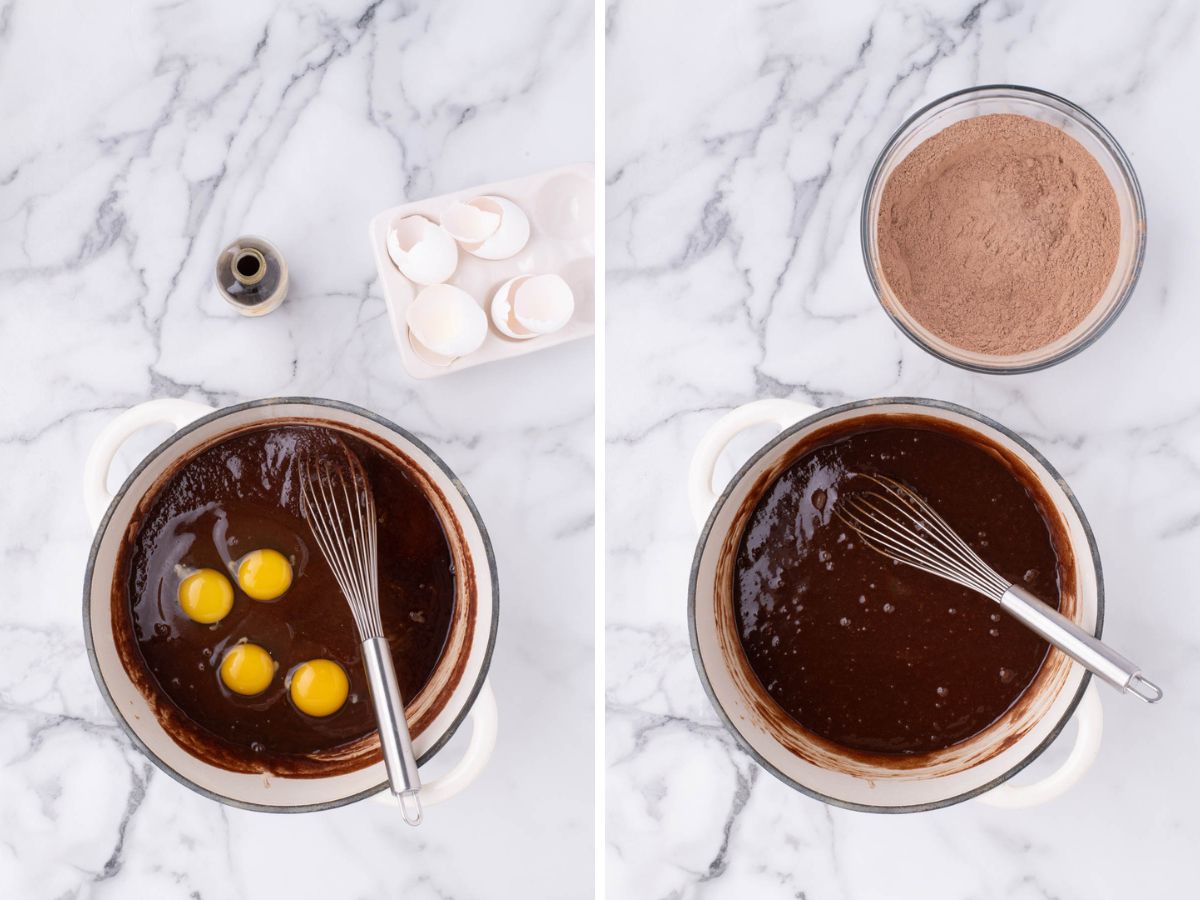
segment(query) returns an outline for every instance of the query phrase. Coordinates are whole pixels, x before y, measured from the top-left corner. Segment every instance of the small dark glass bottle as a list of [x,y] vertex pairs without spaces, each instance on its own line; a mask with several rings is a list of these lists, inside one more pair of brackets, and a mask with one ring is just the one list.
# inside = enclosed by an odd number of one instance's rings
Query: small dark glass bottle
[[253,316],[264,315],[277,307],[286,295],[288,284],[288,266],[276,247],[263,239],[252,236],[242,236],[222,250],[215,267],[214,278],[217,289],[221,296],[243,315]]

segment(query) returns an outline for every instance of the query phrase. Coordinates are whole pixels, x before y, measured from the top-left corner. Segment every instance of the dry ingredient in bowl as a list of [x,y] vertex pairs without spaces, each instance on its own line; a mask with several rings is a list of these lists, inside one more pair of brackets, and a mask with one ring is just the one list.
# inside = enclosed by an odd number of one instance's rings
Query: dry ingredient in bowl
[[1120,215],[1114,190],[1099,163],[1080,143],[1052,125],[1022,115],[996,114],[959,121],[923,142],[899,164],[885,183],[878,223],[881,272],[900,303],[924,327],[948,343],[965,350],[992,355],[1014,355],[1044,347],[1073,330],[1100,301],[1115,268],[1120,242]]

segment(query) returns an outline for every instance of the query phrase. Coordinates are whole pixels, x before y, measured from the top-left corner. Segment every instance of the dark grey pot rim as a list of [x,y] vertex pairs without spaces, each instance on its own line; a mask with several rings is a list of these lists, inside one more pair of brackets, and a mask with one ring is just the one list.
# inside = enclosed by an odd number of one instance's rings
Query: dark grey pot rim
[[772,775],[799,792],[827,804],[854,811],[881,814],[924,812],[951,806],[982,794],[1013,777],[1040,756],[1060,734],[1080,702],[1090,682],[1091,672],[1085,672],[1078,688],[1060,719],[1042,742],[1017,764],[999,776],[978,788],[938,801],[902,806],[877,806],[850,802],[826,795],[792,779],[764,758],[742,734],[719,702],[699,650],[696,621],[696,594],[700,562],[712,533],[715,520],[735,488],[757,462],[801,431],[842,412],[881,406],[912,405],[961,414],[997,431],[1031,454],[1061,488],[1079,519],[1086,536],[1097,578],[1097,606],[1095,636],[1101,637],[1105,608],[1103,578],[1098,548],[1090,524],[1070,487],[1048,460],[1026,440],[1000,423],[978,412],[954,403],[925,398],[905,397],[887,397],[851,402],[821,410],[797,422],[769,441],[744,463],[719,496],[699,536],[689,579],[688,624],[692,653],[704,689],[720,720],[745,752]]
[[477,507],[463,484],[439,456],[424,442],[410,432],[391,421],[359,406],[341,401],[311,397],[276,397],[245,402],[217,409],[176,431],[146,455],[132,471],[117,492],[96,529],[85,571],[83,598],[83,627],[85,646],[94,677],[102,695],[117,721],[135,746],[162,771],[176,781],[201,795],[226,805],[252,811],[274,813],[297,813],[323,811],[351,804],[378,793],[388,787],[386,779],[374,786],[349,796],[321,803],[275,806],[251,803],[217,793],[194,782],[180,774],[151,750],[134,731],[114,700],[101,673],[96,655],[90,617],[92,580],[99,547],[116,507],[148,464],[184,437],[203,426],[237,412],[287,404],[301,404],[327,408],[355,414],[389,430],[411,443],[424,453],[449,480],[465,502],[481,535],[492,585],[492,612],[489,636],[480,672],[461,711],[446,731],[417,761],[422,764],[431,758],[452,738],[469,714],[487,677],[495,645],[499,610],[498,574],[492,543]]
[[[1147,236],[1145,200],[1136,171],[1120,143],[1092,114],[1074,102],[1046,90],[1018,84],[994,83],[973,86],[956,90],[927,103],[906,119],[890,136],[877,157],[866,182],[860,209],[860,246],[867,275],[880,306],[899,331],[924,351],[942,361],[960,368],[984,374],[1013,375],[1043,370],[1072,358],[1094,344],[1112,325],[1124,310],[1135,291],[1144,264]],[[872,223],[868,222],[870,197],[881,174],[884,160],[901,136],[918,120],[931,110],[958,97],[979,92],[1000,90],[1030,95],[1035,100],[1045,99],[1062,105],[1071,111],[1082,125],[1094,132],[1112,153],[1127,180],[1141,224],[1136,255],[1129,284],[1119,300],[1089,335],[1077,344],[1041,362],[1022,366],[1004,367],[978,365],[948,356],[930,346],[918,335],[910,330],[883,302],[881,285],[870,259],[868,248]]]

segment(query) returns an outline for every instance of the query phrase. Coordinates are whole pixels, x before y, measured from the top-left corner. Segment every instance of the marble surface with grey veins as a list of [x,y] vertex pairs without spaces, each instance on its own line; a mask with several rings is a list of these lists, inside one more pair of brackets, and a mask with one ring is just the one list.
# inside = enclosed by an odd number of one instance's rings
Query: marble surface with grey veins
[[[1200,608],[1194,601],[1200,521],[1200,388],[1195,351],[1200,322],[1193,266],[1200,243],[1194,145],[1200,134],[1194,87],[1200,80],[1200,9],[1187,2],[1085,2],[707,3],[618,1],[607,7],[607,543],[607,885],[612,898],[806,898],[810,900],[1086,900],[1193,895],[1200,824],[1195,759],[1200,733]],[[1103,747],[1092,769],[1068,794],[1037,810],[1011,811],[971,802],[935,813],[888,817],[832,809],[796,793],[754,764],[724,730],[701,688],[688,644],[685,616],[687,581],[696,536],[685,494],[687,464],[696,441],[723,412],[758,397],[792,397],[821,406],[886,394],[927,396],[966,404],[1021,432],[1065,474],[1095,528],[1107,583],[1106,637],[1166,685],[1166,701],[1153,709],[1106,691]],[[938,362],[901,336],[878,306],[864,273],[858,235],[861,193],[871,165],[892,131],[920,105],[958,88],[988,82],[1024,83],[1056,92],[1086,107],[1117,135],[1139,174],[1149,210],[1149,252],[1136,295],[1114,327],[1083,355],[1048,371],[1016,377],[980,376]],[[734,446],[724,474],[769,436],[761,431]],[[1066,751],[1057,744],[1022,777],[1047,771]]]
[[[590,340],[421,384],[403,374],[365,234],[370,216],[397,203],[593,158],[593,14],[590,2],[545,0],[520,4],[379,0],[70,3],[66,0],[0,0],[0,460],[4,489],[0,520],[0,898],[494,898],[590,898],[593,866],[593,355]],[[188,791],[146,762],[119,729],[93,682],[80,627],[80,594],[90,538],[80,491],[82,461],[94,437],[120,410],[153,397],[184,397],[215,405],[277,395],[318,395],[360,404],[405,426],[440,454],[471,490],[494,540],[501,587],[500,627],[491,675],[501,715],[496,755],[479,781],[412,831],[388,807],[368,802],[321,815],[275,816],[226,809]],[[211,267],[222,244],[243,233],[260,233],[279,245],[291,263],[292,290],[283,307],[260,321],[240,318],[210,291]],[[120,459],[124,472],[164,434],[145,434]],[[445,748],[446,760],[463,749],[465,733]]]

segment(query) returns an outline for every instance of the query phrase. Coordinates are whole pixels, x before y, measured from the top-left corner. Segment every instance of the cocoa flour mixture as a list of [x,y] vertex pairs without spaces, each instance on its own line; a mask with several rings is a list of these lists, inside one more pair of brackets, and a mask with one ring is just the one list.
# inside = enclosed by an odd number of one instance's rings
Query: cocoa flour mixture
[[880,260],[884,278],[911,315],[926,328],[949,343],[966,350],[995,355],[1019,354],[1045,346],[1076,328],[1098,302],[1114,272],[1120,241],[1120,216],[1115,193],[1097,160],[1078,142],[1054,126],[1022,115],[985,115],[955,123],[919,145],[891,174],[884,189],[878,224]]

